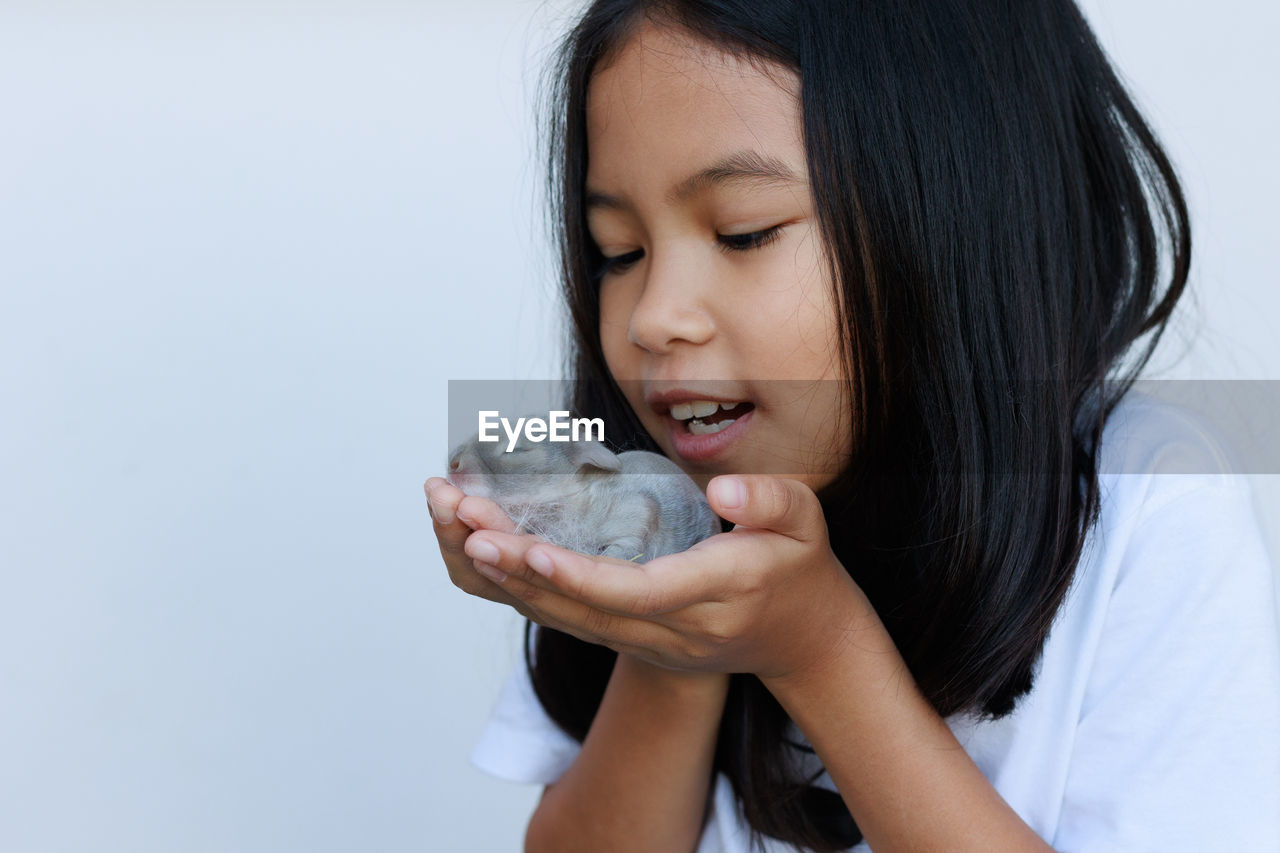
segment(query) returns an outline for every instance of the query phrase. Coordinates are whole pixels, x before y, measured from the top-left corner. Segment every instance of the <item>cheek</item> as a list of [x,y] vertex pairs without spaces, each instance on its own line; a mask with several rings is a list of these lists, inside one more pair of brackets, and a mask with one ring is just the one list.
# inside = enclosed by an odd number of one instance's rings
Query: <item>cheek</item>
[[[606,367],[639,420],[655,439],[661,443],[662,419],[650,410],[644,401],[643,372],[643,354],[628,338],[631,312],[636,301],[634,294],[628,293],[621,282],[615,282],[610,286],[602,287],[600,294],[600,311],[599,334]],[[664,451],[670,454],[671,450],[663,445]]]
[[815,255],[807,239],[794,249],[787,247],[776,257],[761,277],[761,286],[752,291],[751,298],[736,307],[737,316],[747,334],[768,357],[770,376],[754,378],[827,379],[838,369],[840,343],[836,306],[825,264]]
[[812,355],[814,362],[822,364],[822,375],[827,376],[839,363],[839,352],[841,348],[837,315],[838,308],[832,301],[824,283],[819,289],[810,291],[801,316],[799,325],[804,347]]
[[841,372],[838,366],[840,362],[839,353],[843,347],[840,341],[838,314],[840,309],[833,286],[832,273],[818,250],[816,241],[811,238],[805,241],[809,250],[803,262],[798,265],[797,274],[799,285],[803,293],[799,318],[805,345],[824,365],[814,364],[814,368],[821,370],[823,376],[838,376]]
[[808,250],[803,256],[803,261],[799,260],[801,253],[797,253],[796,279],[801,295],[800,300],[799,325],[810,347],[831,354],[839,339],[837,313],[839,309],[833,291],[831,274],[825,262],[816,251],[816,245],[811,237],[804,242]]
[[630,304],[620,287],[602,287],[600,294],[600,309],[599,334],[602,348],[608,368],[615,379],[634,378],[627,375],[629,350],[627,338],[630,312]]

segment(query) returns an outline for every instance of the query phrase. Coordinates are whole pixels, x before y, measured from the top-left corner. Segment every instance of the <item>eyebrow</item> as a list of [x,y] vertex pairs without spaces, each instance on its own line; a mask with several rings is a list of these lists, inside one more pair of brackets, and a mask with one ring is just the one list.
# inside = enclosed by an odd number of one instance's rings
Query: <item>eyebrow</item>
[[[749,150],[744,150],[728,156],[678,183],[667,193],[666,200],[673,203],[685,200],[710,187],[730,182],[747,181],[768,184],[801,184],[801,179],[780,159]],[[588,190],[585,199],[586,210],[596,208],[627,209],[631,206],[620,197]]]

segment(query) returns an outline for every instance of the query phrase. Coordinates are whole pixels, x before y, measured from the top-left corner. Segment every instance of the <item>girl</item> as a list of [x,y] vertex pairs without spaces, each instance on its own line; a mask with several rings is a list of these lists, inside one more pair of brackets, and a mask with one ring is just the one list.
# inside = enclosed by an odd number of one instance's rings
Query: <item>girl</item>
[[1072,2],[596,0],[566,41],[552,136],[553,195],[572,330],[573,409],[604,420],[610,442],[664,452],[698,480],[731,531],[643,566],[571,553],[519,534],[496,506],[433,477],[426,486],[436,534],[454,584],[527,616],[526,663],[509,680],[472,759],[496,775],[547,785],[526,833],[529,851],[829,850],[1262,850],[1280,845],[1280,664],[1271,574],[1244,482],[1212,469],[1223,450],[1202,424],[1130,392],[1185,287],[1190,253],[1187,211],[1174,172]]

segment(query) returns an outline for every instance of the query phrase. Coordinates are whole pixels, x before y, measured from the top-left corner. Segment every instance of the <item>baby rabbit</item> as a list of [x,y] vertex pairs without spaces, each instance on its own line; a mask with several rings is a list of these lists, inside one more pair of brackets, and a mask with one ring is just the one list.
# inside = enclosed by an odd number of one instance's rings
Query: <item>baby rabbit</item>
[[596,441],[534,442],[522,435],[509,453],[504,442],[479,442],[478,433],[450,453],[448,480],[465,493],[492,499],[513,519],[520,531],[535,534],[553,544],[582,553],[645,562],[664,555],[684,551],[697,542],[721,532],[720,522],[700,489],[674,462],[659,454],[642,451],[612,452]]

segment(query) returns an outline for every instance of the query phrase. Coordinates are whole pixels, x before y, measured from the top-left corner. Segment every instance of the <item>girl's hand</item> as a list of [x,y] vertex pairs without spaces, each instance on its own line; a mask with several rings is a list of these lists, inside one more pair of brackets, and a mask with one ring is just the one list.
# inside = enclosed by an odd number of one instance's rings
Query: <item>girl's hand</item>
[[518,534],[516,525],[494,501],[475,496],[468,496],[443,478],[432,477],[423,485],[441,553],[452,582],[464,592],[512,607],[525,617],[546,626],[568,633],[574,633],[574,625],[561,623],[553,615],[542,612],[533,604],[513,595],[504,583],[495,582],[496,577],[505,579],[505,575],[492,566],[468,556],[463,547],[477,529],[505,535],[513,542],[519,543],[519,551],[546,541],[530,534]]
[[478,523],[462,549],[486,571],[496,570],[494,587],[509,594],[534,621],[668,668],[717,672],[752,672],[763,678],[797,678],[843,647],[849,633],[879,620],[866,598],[831,551],[820,503],[810,488],[797,481],[765,476],[734,475],[715,478],[708,486],[708,498],[717,514],[735,524],[733,531],[704,540],[683,553],[662,557],[642,565],[609,558],[586,556],[482,523],[473,497],[464,498],[457,508]]
[[[429,510],[442,557],[453,583],[467,593],[520,608],[522,604],[502,588],[476,571],[472,561],[463,551],[464,543],[475,528],[482,528],[512,535],[517,531],[514,522],[492,501],[474,497],[469,498],[460,490],[443,478],[431,477],[423,484]],[[464,497],[469,501],[468,508],[473,515],[471,525],[458,517],[457,511]]]

